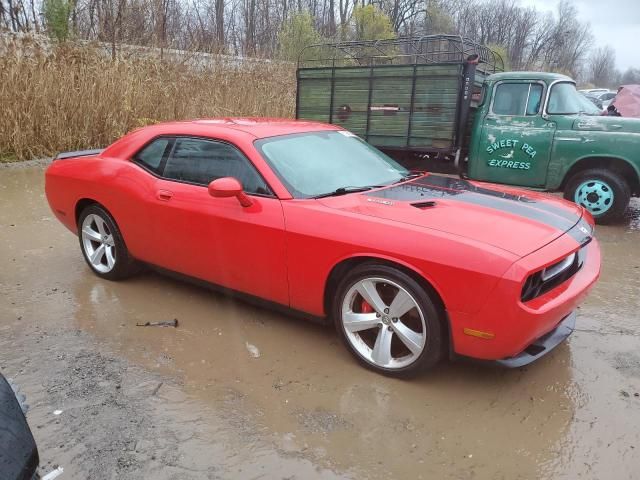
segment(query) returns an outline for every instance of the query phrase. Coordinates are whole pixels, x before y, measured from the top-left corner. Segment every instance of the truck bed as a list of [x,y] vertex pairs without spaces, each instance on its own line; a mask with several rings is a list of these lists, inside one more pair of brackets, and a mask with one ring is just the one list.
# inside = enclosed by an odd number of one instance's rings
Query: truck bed
[[[307,68],[298,70],[298,91],[297,118],[327,122],[342,126],[378,147],[438,150],[452,150],[455,140],[457,115],[462,78],[462,65],[400,65],[365,67]],[[482,75],[479,71],[476,75],[476,83],[482,83]]]
[[356,41],[310,46],[301,52],[298,63],[296,117],[336,124],[350,130],[377,147],[387,150],[401,151],[451,153],[459,149],[464,138],[473,93],[478,93],[486,76],[502,68],[502,59],[490,49],[462,37],[447,35],[435,35],[422,37],[367,41]]

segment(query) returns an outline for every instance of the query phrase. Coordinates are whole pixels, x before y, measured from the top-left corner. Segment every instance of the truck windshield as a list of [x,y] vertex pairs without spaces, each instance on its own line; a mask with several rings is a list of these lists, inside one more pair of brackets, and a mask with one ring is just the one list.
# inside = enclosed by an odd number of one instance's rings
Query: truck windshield
[[339,192],[344,193],[362,188],[391,184],[400,180],[410,174],[407,170],[390,158],[351,133],[344,131],[323,131],[286,135],[262,139],[255,142],[256,147],[276,174],[285,185],[294,198],[309,198]]
[[569,82],[556,83],[552,88],[547,109],[547,114],[556,114],[571,115],[575,114],[596,115],[600,115],[601,111],[590,101],[576,90],[575,85]]

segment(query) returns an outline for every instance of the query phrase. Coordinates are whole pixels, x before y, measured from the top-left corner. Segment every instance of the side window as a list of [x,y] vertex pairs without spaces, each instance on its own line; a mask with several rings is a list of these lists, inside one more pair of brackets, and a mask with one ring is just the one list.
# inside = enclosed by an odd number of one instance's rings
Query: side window
[[542,85],[538,84],[530,84],[529,96],[527,106],[526,115],[537,115],[540,111],[542,103],[542,97],[543,89]]
[[480,85],[482,86],[474,85],[473,87],[471,101],[471,107],[477,107],[483,104],[486,96],[486,88],[484,84]]
[[542,85],[531,83],[504,83],[496,86],[495,96],[492,109],[493,113],[500,115],[520,116],[527,115],[536,115],[540,110],[542,95]]
[[241,182],[245,191],[249,193],[268,195],[272,192],[247,159],[234,147],[225,143],[200,139],[186,138],[178,138],[171,155],[168,159],[162,175],[167,178],[206,186],[215,179],[225,177],[234,177]]
[[172,140],[168,138],[159,138],[145,147],[134,156],[134,161],[154,172],[159,173],[161,163],[164,156],[169,153],[167,148]]

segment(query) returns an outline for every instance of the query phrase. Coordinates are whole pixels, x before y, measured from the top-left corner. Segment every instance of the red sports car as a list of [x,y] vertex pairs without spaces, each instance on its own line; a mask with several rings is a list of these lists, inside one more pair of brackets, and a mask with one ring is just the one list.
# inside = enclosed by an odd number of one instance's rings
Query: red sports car
[[494,361],[509,366],[525,365],[548,352],[573,331],[576,308],[596,281],[600,270],[600,250],[593,234],[593,218],[580,206],[541,194],[407,170],[348,131],[321,123],[265,119],[212,119],[159,124],[134,131],[101,151],[70,152],[59,155],[46,171],[46,194],[53,212],[64,225],[78,235],[82,253],[96,276],[115,281],[133,274],[141,263],[159,267],[314,317],[333,320],[346,346],[362,364],[387,374],[404,374],[433,366],[441,357],[459,355]]

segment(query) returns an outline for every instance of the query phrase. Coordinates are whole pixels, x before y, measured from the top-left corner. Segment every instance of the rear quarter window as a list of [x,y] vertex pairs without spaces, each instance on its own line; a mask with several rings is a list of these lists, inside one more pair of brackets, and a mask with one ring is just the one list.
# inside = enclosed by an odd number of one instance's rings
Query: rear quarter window
[[168,155],[168,149],[171,139],[167,138],[160,138],[153,141],[137,153],[134,157],[134,161],[144,167],[154,172],[159,174],[162,161],[166,153]]

